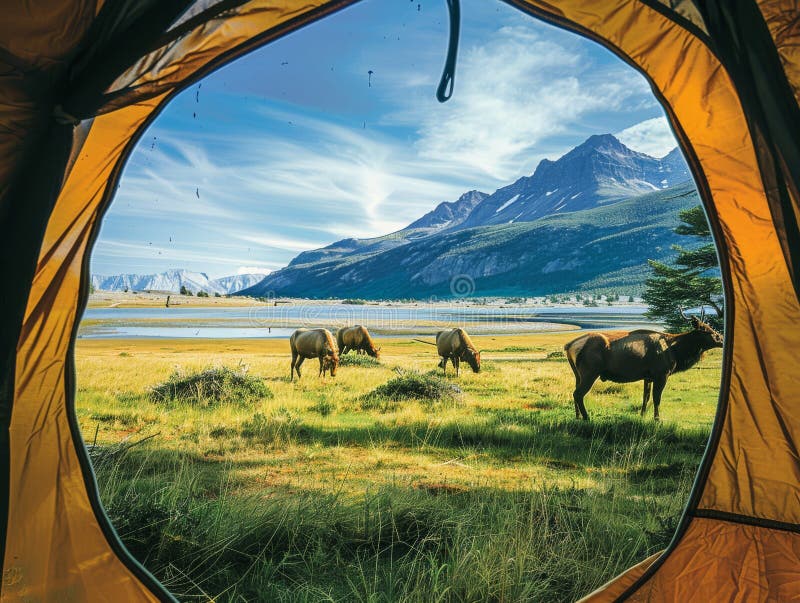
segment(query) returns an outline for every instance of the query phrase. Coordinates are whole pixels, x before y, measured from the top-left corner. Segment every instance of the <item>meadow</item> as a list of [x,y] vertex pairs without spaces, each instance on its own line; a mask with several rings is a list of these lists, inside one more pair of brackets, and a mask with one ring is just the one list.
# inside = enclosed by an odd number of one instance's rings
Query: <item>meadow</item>
[[[383,338],[380,363],[350,356],[335,378],[317,378],[317,362],[306,361],[302,380],[290,382],[287,340],[77,340],[78,416],[86,441],[91,444],[103,502],[125,545],[182,601],[574,601],[622,571],[667,545],[676,526],[706,443],[718,396],[722,352],[713,350],[693,369],[670,378],[661,407],[662,423],[639,417],[642,384],[597,383],[586,399],[591,422],[576,421],[571,397],[574,381],[561,349],[574,333],[473,337],[483,354],[483,371],[448,374],[443,397],[398,398],[382,386],[402,376],[423,379],[437,370],[435,348],[403,338]],[[211,367],[226,367],[257,380],[259,388],[216,401],[203,392],[177,400],[150,394],[177,370],[184,375]]]

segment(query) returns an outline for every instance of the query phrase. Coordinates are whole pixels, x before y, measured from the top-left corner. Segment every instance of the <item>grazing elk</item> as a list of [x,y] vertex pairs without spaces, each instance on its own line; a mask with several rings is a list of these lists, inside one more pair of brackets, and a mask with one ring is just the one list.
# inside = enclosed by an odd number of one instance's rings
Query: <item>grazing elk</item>
[[359,354],[364,353],[374,358],[379,358],[380,348],[376,348],[374,342],[365,326],[357,325],[352,327],[346,327],[340,328],[337,332],[337,342],[341,355],[346,355],[349,351],[354,350]]
[[448,359],[453,363],[457,377],[459,374],[459,364],[461,360],[465,360],[476,374],[480,371],[480,358],[481,352],[476,349],[465,330],[459,328],[455,328],[450,330],[438,332],[436,336],[436,344],[439,354],[442,358],[439,365],[446,375],[446,366]]
[[576,416],[585,420],[589,419],[584,403],[584,397],[597,379],[622,383],[644,380],[644,389],[641,413],[644,417],[652,386],[654,419],[659,421],[659,405],[667,379],[671,374],[689,369],[701,359],[703,352],[713,348],[723,348],[723,336],[693,315],[691,321],[693,329],[680,335],[647,330],[613,333],[588,333],[566,344],[564,350],[577,381],[573,394]]
[[311,329],[299,328],[290,337],[290,343],[292,356],[291,367],[291,380],[296,372],[299,379],[301,375],[300,367],[306,358],[318,358],[320,366],[319,377],[330,371],[331,376],[335,376],[339,361],[338,348],[330,332],[325,328]]

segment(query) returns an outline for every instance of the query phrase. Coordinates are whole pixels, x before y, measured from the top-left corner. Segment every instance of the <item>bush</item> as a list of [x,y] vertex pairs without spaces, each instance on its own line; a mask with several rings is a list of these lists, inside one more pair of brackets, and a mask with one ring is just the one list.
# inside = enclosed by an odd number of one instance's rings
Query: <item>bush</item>
[[356,299],[349,298],[341,300],[341,304],[350,305],[364,305],[368,302],[362,299]]
[[424,374],[414,371],[398,371],[399,375],[374,389],[363,397],[361,403],[362,409],[367,410],[377,409],[385,412],[396,409],[399,405],[396,403],[407,400],[417,400],[427,405],[454,403],[459,401],[462,392],[459,387],[434,374]]
[[366,355],[348,354],[340,356],[340,366],[351,366],[365,368],[373,368],[382,366],[377,359]]
[[197,292],[197,297],[209,297],[209,294],[205,291],[201,290]]
[[184,373],[178,370],[173,373],[166,382],[154,387],[149,393],[150,400],[154,402],[186,402],[194,404],[207,405],[218,403],[249,403],[264,398],[272,398],[273,394],[260,378],[248,375],[246,367],[240,366],[235,370],[228,367],[216,367],[193,373]]

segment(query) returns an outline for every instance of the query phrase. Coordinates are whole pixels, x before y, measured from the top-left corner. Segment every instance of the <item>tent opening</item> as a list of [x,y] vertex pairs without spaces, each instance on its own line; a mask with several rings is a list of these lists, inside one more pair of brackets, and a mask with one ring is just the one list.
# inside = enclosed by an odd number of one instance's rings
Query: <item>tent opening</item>
[[[128,551],[180,600],[435,600],[575,600],[670,544],[691,490],[715,417],[722,361],[721,339],[672,358],[657,422],[652,404],[668,341],[652,334],[632,339],[618,364],[586,366],[593,338],[571,349],[568,343],[597,332],[611,350],[623,331],[693,332],[698,319],[721,335],[725,308],[714,241],[692,176],[662,109],[643,77],[601,46],[536,20],[504,3],[464,2],[459,68],[452,100],[441,106],[434,97],[448,36],[445,3],[360,3],[241,58],[178,94],[140,139],[127,164],[94,246],[89,303],[76,340],[77,413],[106,512]],[[576,375],[594,381],[584,398],[589,420],[576,417]],[[642,415],[643,381],[632,362],[641,360],[650,398]],[[292,348],[309,356],[296,373]],[[439,341],[438,333],[456,329],[452,345]],[[289,341],[298,329],[308,329],[305,342]]]

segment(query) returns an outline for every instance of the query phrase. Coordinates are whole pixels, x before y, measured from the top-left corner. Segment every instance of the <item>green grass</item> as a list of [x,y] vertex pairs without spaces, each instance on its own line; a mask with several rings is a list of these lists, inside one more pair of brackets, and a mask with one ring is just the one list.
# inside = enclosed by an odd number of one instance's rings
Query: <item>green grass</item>
[[[635,563],[666,546],[677,523],[707,439],[716,402],[721,354],[713,351],[696,368],[670,378],[663,399],[660,424],[638,415],[642,384],[597,383],[586,399],[591,422],[575,421],[571,398],[572,376],[566,361],[556,355],[570,335],[475,337],[487,371],[442,377],[434,352],[397,339],[383,340],[382,362],[376,367],[342,366],[334,379],[312,376],[289,382],[286,341],[184,342],[123,342],[78,340],[78,415],[86,437],[105,447],[158,434],[98,468],[102,499],[125,544],[180,600],[253,601],[569,601],[582,596]],[[211,364],[234,367],[246,362],[250,376],[268,384],[272,394],[245,404],[197,404],[187,398],[165,403],[152,401],[147,394],[179,366],[184,374],[198,373]],[[461,390],[444,404],[437,395]]]

